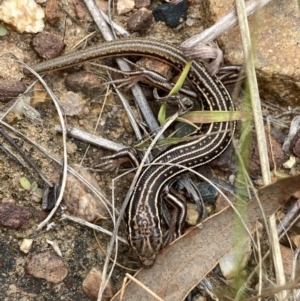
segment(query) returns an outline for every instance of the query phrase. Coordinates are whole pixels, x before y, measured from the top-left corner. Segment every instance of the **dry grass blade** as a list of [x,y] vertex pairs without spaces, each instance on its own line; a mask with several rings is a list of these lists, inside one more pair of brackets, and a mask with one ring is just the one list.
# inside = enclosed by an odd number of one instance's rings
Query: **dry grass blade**
[[[276,219],[274,215],[272,215],[269,220],[270,226],[271,232],[270,230],[271,235],[270,240],[271,238],[272,248],[273,261],[275,269],[277,285],[280,286],[284,286],[286,283],[284,272],[282,257],[280,249],[279,240],[276,228]],[[287,293],[284,289],[282,291],[278,293],[278,300],[287,300]]]
[[248,113],[247,112],[233,111],[192,111],[187,113],[180,117],[194,123],[202,123],[200,124],[206,123],[221,122],[228,121],[232,121],[245,119],[250,117]]
[[267,143],[265,135],[265,131],[260,130],[264,128],[261,106],[255,69],[254,56],[254,50],[251,43],[250,33],[248,23],[244,0],[237,0],[235,1],[241,36],[243,49],[249,90],[253,112],[254,120],[257,131],[256,131],[260,161],[261,165],[261,169],[263,181],[265,185],[269,184],[271,182],[270,177],[270,168],[268,155],[267,150]]
[[[190,290],[212,270],[223,256],[232,251],[234,222],[234,214],[232,209],[228,208],[209,218],[203,222],[203,230],[196,227],[189,231],[173,244],[163,249],[157,258],[156,265],[150,270],[142,270],[136,274],[136,278],[164,300],[183,300]],[[269,216],[276,210],[282,201],[299,188],[300,175],[281,180],[274,184],[267,186],[259,191],[260,199],[265,215]],[[145,291],[132,282],[129,282],[126,287],[122,301],[133,299],[152,300],[151,296],[145,295]],[[247,226],[252,227],[257,219],[262,216],[258,203],[254,201],[250,201],[245,219]],[[112,300],[119,300],[119,292]]]
[[18,60],[15,60],[18,62],[22,65],[36,77],[44,87],[46,91],[47,91],[53,102],[56,108],[56,110],[58,114],[62,129],[62,136],[63,154],[62,177],[60,191],[60,192],[57,198],[55,206],[51,211],[47,217],[39,224],[37,228],[38,230],[42,228],[48,223],[59,207],[62,200],[66,184],[67,174],[68,163],[67,160],[67,149],[66,144],[67,132],[62,112],[59,103],[58,99],[39,74],[38,74],[32,69],[28,66],[22,62]]

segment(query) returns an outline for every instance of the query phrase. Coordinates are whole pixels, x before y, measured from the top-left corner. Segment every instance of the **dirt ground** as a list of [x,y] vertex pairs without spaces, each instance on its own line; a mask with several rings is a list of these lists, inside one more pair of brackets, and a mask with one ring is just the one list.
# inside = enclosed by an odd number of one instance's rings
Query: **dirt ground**
[[[91,300],[82,292],[82,282],[92,267],[97,267],[101,269],[105,256],[99,250],[92,230],[65,220],[60,220],[61,208],[52,219],[57,224],[54,230],[35,236],[32,248],[28,255],[20,252],[20,244],[23,239],[38,233],[37,226],[46,216],[39,203],[32,201],[29,193],[20,186],[19,181],[21,177],[27,177],[30,182],[37,181],[40,187],[44,184],[34,171],[23,168],[0,150],[0,199],[13,199],[17,205],[29,208],[32,215],[29,221],[29,225],[24,229],[15,229],[8,227],[0,227],[0,299],[9,301],[14,300]],[[105,88],[101,95],[84,96],[86,113],[66,118],[66,123],[103,137],[128,146],[133,146],[136,142],[134,134],[122,106],[113,90],[105,100]],[[38,103],[35,108],[41,114],[42,124],[34,123],[23,116],[18,118],[12,112],[5,118],[7,122],[28,137],[45,148],[52,154],[58,158],[62,157],[62,142],[61,135],[55,132],[54,124],[58,124],[58,118],[54,105],[47,96],[45,102]],[[53,248],[45,240],[57,242],[63,254],[63,259],[68,268],[68,275],[63,282],[55,285],[42,279],[35,278],[27,273],[26,266],[30,257],[35,253]],[[95,26],[89,15],[79,20],[75,13],[73,4],[64,2],[61,6],[62,18],[57,24],[52,25],[45,21],[45,30],[57,34],[66,44],[65,52],[69,52],[72,46],[89,33],[95,30]],[[142,36],[166,40],[172,44],[180,43],[189,37],[201,31],[210,24],[209,16],[205,21],[202,17],[205,5],[199,1],[195,1],[190,5],[188,14],[194,16],[195,23],[191,27],[184,24],[172,29],[161,23],[154,22],[152,30]],[[100,159],[112,153],[72,138],[68,138],[68,158],[69,164],[81,164],[85,167],[92,168],[103,161]],[[51,182],[58,179],[60,172],[60,166],[48,158],[34,147],[18,137],[12,135],[15,139],[37,164]],[[32,47],[33,34],[19,33],[10,29],[9,34],[0,38],[0,43],[8,42],[14,44],[21,49],[27,64],[31,65],[41,60],[34,51]],[[46,75],[44,79],[58,97],[67,90],[64,84],[65,72],[53,72]],[[112,191],[112,180],[114,173],[92,171],[104,195],[110,198]],[[122,202],[132,179],[132,174],[119,179],[115,187],[116,203],[117,209],[121,208]],[[127,246],[120,244],[118,262],[136,269],[135,258]],[[125,271],[117,267],[113,274],[112,281],[116,291],[121,285]],[[126,27],[126,22],[133,12],[121,16],[113,13],[115,22]],[[104,40],[98,32],[88,42],[88,46],[96,44]],[[33,79],[25,76],[21,80],[27,85],[32,83]],[[104,247],[109,241],[107,237],[101,235],[101,242]],[[2,113],[8,108],[9,104],[0,104]],[[111,229],[111,222],[107,221],[100,225]],[[36,92],[31,90],[27,93],[32,98],[36,97]],[[120,236],[127,237],[122,223]],[[150,5],[154,7],[157,1]],[[125,93],[130,97],[130,93]]]

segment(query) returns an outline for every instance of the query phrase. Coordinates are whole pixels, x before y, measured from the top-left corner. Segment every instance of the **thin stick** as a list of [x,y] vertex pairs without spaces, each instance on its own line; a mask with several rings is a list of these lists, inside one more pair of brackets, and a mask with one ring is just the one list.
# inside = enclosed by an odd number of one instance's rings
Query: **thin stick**
[[[82,130],[74,127],[68,126],[67,129],[68,136],[75,138],[88,143],[91,144],[114,151],[118,151],[125,148],[125,146],[121,144],[113,142],[113,141],[97,136]],[[55,130],[59,133],[63,132],[61,126],[57,125],[55,125]]]
[[[203,31],[199,34],[193,36],[181,44],[184,52],[190,52],[189,48],[194,47],[201,43],[207,43],[215,39],[225,32],[232,28],[238,24],[237,19],[235,7],[233,7],[230,11],[220,18],[214,25]],[[249,0],[245,2],[246,10],[246,14],[249,15],[270,2],[272,0]]]
[[[100,226],[93,224],[82,219],[74,216],[69,215],[64,213],[64,214],[61,215],[61,220],[62,220],[66,219],[76,223],[92,229],[110,236],[112,236],[112,232],[107,230],[104,228]],[[121,237],[117,236],[117,239],[127,245],[129,245],[128,244],[127,240]]]
[[142,283],[132,276],[130,274],[126,273],[126,277],[127,277],[138,285],[155,298],[160,301],[165,301],[162,299],[147,287]]

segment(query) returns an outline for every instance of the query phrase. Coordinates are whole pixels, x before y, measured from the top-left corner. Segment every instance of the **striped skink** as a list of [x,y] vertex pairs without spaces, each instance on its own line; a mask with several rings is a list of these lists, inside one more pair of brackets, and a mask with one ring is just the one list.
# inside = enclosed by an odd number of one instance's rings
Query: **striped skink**
[[[192,168],[208,163],[220,155],[230,143],[235,129],[235,121],[221,122],[203,125],[199,136],[192,140],[184,143],[180,143],[168,149],[156,157],[149,166],[145,167],[138,180],[127,207],[127,218],[128,240],[144,267],[150,267],[154,264],[157,254],[163,245],[163,238],[160,215],[160,203],[162,190],[170,180],[184,172],[180,165]],[[179,48],[164,42],[140,38],[130,38],[105,43],[43,62],[31,67],[38,72],[47,72],[53,70],[61,69],[87,61],[109,57],[122,57],[131,55],[152,57],[160,60],[178,69],[183,69],[187,62]],[[201,99],[204,110],[233,111],[234,107],[229,93],[217,77],[209,75],[202,63],[193,61],[188,77]],[[165,194],[164,199],[178,209],[178,213],[174,220],[173,228],[177,236],[181,234],[186,210],[185,206],[180,203],[173,194]]]

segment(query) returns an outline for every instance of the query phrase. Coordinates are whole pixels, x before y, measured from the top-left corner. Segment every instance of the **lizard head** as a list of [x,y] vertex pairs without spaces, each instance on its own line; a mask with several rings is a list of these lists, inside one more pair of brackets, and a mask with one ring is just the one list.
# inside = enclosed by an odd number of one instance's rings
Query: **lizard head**
[[128,223],[128,239],[132,248],[133,248],[144,268],[148,268],[152,267],[155,262],[157,254],[162,247],[163,243],[162,234],[160,226],[160,221],[158,217],[159,215],[149,211],[147,207],[140,208],[137,212]]

